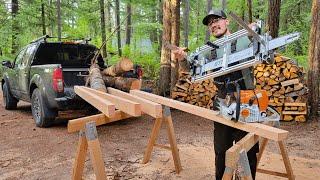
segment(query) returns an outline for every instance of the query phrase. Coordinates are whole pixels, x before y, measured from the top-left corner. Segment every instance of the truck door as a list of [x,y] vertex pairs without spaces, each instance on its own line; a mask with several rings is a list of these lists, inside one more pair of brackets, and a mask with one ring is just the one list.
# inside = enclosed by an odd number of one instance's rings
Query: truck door
[[18,68],[21,63],[24,54],[26,49],[22,49],[16,57],[15,61],[14,62],[13,68],[8,71],[9,75],[9,81],[10,89],[12,93],[14,96],[19,98],[20,100],[20,95],[18,79],[19,73],[19,68]]
[[30,71],[30,65],[35,53],[36,47],[36,45],[34,44],[29,46],[28,46],[21,62],[21,65],[17,68],[19,69],[18,74],[18,80],[19,88],[21,99],[26,100],[26,101],[30,100],[29,93],[29,89]]

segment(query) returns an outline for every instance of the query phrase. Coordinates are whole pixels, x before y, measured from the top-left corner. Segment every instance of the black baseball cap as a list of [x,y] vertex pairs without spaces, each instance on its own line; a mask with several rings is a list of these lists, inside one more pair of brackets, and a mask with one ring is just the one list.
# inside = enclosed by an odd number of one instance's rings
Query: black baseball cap
[[225,13],[222,9],[214,9],[210,10],[207,16],[205,16],[202,22],[203,22],[203,24],[207,26],[211,17],[216,18],[227,18],[226,14]]

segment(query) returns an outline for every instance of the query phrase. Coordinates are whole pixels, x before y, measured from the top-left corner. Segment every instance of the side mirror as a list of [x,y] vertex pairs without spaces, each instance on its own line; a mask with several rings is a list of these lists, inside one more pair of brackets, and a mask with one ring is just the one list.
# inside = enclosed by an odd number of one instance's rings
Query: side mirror
[[2,66],[10,68],[12,68],[12,63],[10,61],[4,60],[6,61],[2,61]]

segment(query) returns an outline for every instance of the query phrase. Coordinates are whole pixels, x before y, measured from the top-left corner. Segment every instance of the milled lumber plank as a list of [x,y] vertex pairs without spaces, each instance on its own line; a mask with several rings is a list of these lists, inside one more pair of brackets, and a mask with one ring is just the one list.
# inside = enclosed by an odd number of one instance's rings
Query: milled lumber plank
[[108,87],[107,90],[109,94],[124,98],[141,104],[141,110],[145,113],[155,118],[161,118],[162,116],[162,105],[159,104],[139,97],[122,91],[120,90]]
[[150,100],[154,102],[168,106],[186,112],[205,118],[210,120],[224,124],[228,126],[243,130],[244,131],[256,134],[256,135],[260,136],[277,141],[283,140],[287,138],[288,133],[289,132],[284,130],[268,126],[263,124],[257,123],[248,123],[234,122],[230,120],[227,120],[220,116],[218,116],[219,112],[185,103],[170,99],[149,93],[137,90],[131,90],[130,93],[137,96]]
[[79,139],[77,151],[74,163],[72,175],[72,180],[81,180],[82,178],[85,162],[88,146],[84,131],[80,131],[82,132],[79,132]]
[[103,114],[99,114],[85,117],[69,120],[68,125],[68,132],[71,133],[78,131],[79,131],[85,128],[85,124],[88,122],[93,121],[96,123],[96,127],[97,126],[120,120],[133,117],[119,110],[117,110],[112,118],[109,118]]
[[74,86],[75,93],[81,97],[83,99],[89,103],[100,111],[104,114],[109,117],[111,117],[114,115],[115,111],[115,105],[108,101],[104,99],[103,99],[96,95],[91,93],[84,89],[79,86]]
[[114,104],[116,108],[132,116],[139,117],[137,116],[141,116],[141,106],[139,103],[129,100],[113,95],[103,92],[90,88],[82,86],[81,88],[86,90],[98,96],[102,99],[109,101]]
[[239,141],[226,151],[226,155],[225,162],[226,167],[229,167],[236,168],[236,163],[237,165],[240,155],[240,151],[244,149],[247,153],[259,140],[259,137],[256,135],[252,133],[249,133]]

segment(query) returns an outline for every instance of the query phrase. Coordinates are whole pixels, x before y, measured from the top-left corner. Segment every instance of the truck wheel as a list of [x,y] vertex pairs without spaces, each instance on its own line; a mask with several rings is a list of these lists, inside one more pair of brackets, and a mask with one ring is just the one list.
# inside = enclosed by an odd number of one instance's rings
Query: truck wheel
[[31,104],[32,114],[35,121],[37,127],[48,127],[52,125],[54,120],[57,115],[57,111],[54,110],[49,108],[42,96],[39,89],[37,88],[33,91],[31,99]]
[[5,109],[9,110],[16,109],[18,101],[15,97],[13,97],[9,91],[6,81],[3,86],[3,105],[5,108]]

